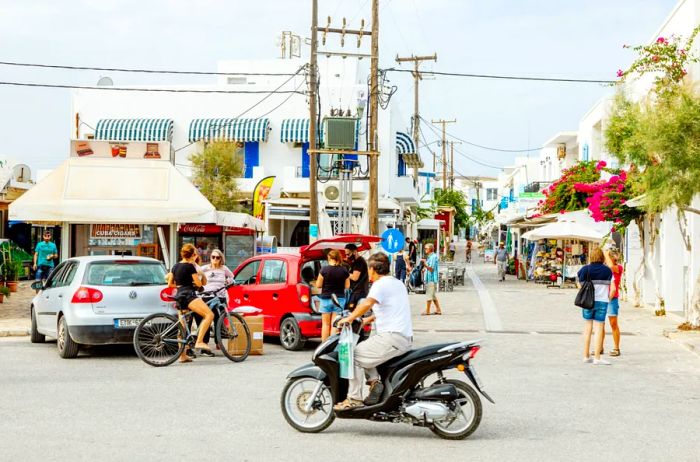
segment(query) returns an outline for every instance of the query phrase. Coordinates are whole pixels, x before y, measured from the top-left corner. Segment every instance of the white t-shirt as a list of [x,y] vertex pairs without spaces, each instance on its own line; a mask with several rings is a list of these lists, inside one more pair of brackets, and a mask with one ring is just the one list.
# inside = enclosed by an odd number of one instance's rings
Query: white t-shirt
[[403,282],[391,276],[387,275],[374,282],[370,289],[367,298],[372,298],[377,302],[372,309],[376,317],[375,325],[378,333],[394,332],[399,333],[407,337],[413,336],[410,306],[407,290]]
[[[207,292],[223,288],[229,280],[233,279],[233,273],[225,266],[218,268],[214,268],[210,265],[206,265],[200,269],[208,280],[203,290]],[[216,295],[222,296],[226,296],[226,292],[222,292]]]

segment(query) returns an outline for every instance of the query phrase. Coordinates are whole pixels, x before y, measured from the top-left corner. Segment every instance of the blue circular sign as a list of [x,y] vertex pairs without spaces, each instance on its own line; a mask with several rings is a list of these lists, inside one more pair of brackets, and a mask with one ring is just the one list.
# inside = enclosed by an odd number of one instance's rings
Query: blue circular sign
[[382,233],[381,238],[382,238],[381,245],[384,250],[389,253],[393,253],[397,252],[403,248],[404,244],[404,237],[401,231],[395,228],[390,228]]

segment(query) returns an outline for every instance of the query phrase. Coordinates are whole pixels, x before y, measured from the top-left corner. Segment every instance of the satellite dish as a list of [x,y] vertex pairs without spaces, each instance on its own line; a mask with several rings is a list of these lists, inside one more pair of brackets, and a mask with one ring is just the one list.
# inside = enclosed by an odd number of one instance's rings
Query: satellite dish
[[334,201],[338,199],[340,192],[338,188],[339,187],[333,186],[327,186],[324,191],[324,195],[327,200]]
[[109,77],[105,76],[100,78],[97,83],[97,86],[113,86],[114,84],[113,80]]
[[13,167],[13,180],[19,182],[29,182],[31,179],[31,171],[29,167],[25,164],[18,164]]

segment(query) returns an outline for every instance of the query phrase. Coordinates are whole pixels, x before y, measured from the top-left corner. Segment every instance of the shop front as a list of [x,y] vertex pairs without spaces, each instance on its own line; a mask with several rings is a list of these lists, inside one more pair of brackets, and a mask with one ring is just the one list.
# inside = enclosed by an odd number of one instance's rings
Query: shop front
[[161,259],[163,247],[168,248],[167,241],[162,242],[158,235],[169,236],[169,226],[160,226],[153,224],[116,224],[101,223],[97,224],[71,224],[71,255],[107,255],[144,256]]
[[178,229],[178,248],[185,244],[190,244],[194,245],[197,251],[200,256],[201,264],[209,264],[211,251],[215,249],[222,249],[223,227],[212,224],[181,224]]

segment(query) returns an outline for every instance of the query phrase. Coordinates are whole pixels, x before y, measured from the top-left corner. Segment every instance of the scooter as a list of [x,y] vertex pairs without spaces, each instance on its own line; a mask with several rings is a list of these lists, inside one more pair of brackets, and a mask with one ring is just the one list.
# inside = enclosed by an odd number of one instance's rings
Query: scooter
[[[281,405],[283,414],[288,423],[298,431],[308,433],[321,432],[330,426],[336,417],[343,419],[361,419],[384,422],[405,423],[428,428],[443,439],[465,439],[478,428],[482,417],[482,404],[477,391],[490,402],[495,404],[494,400],[487,394],[471,362],[481,347],[479,341],[436,344],[410,351],[379,366],[378,371],[385,388],[379,403],[340,411],[333,411],[333,405],[347,397],[348,381],[340,378],[337,348],[340,335],[333,335],[316,348],[312,356],[312,363],[300,367],[289,374],[281,396]],[[447,379],[442,372],[453,369],[464,373],[471,385],[461,380]],[[351,326],[353,333],[359,334],[362,328],[361,320],[354,320]]]

